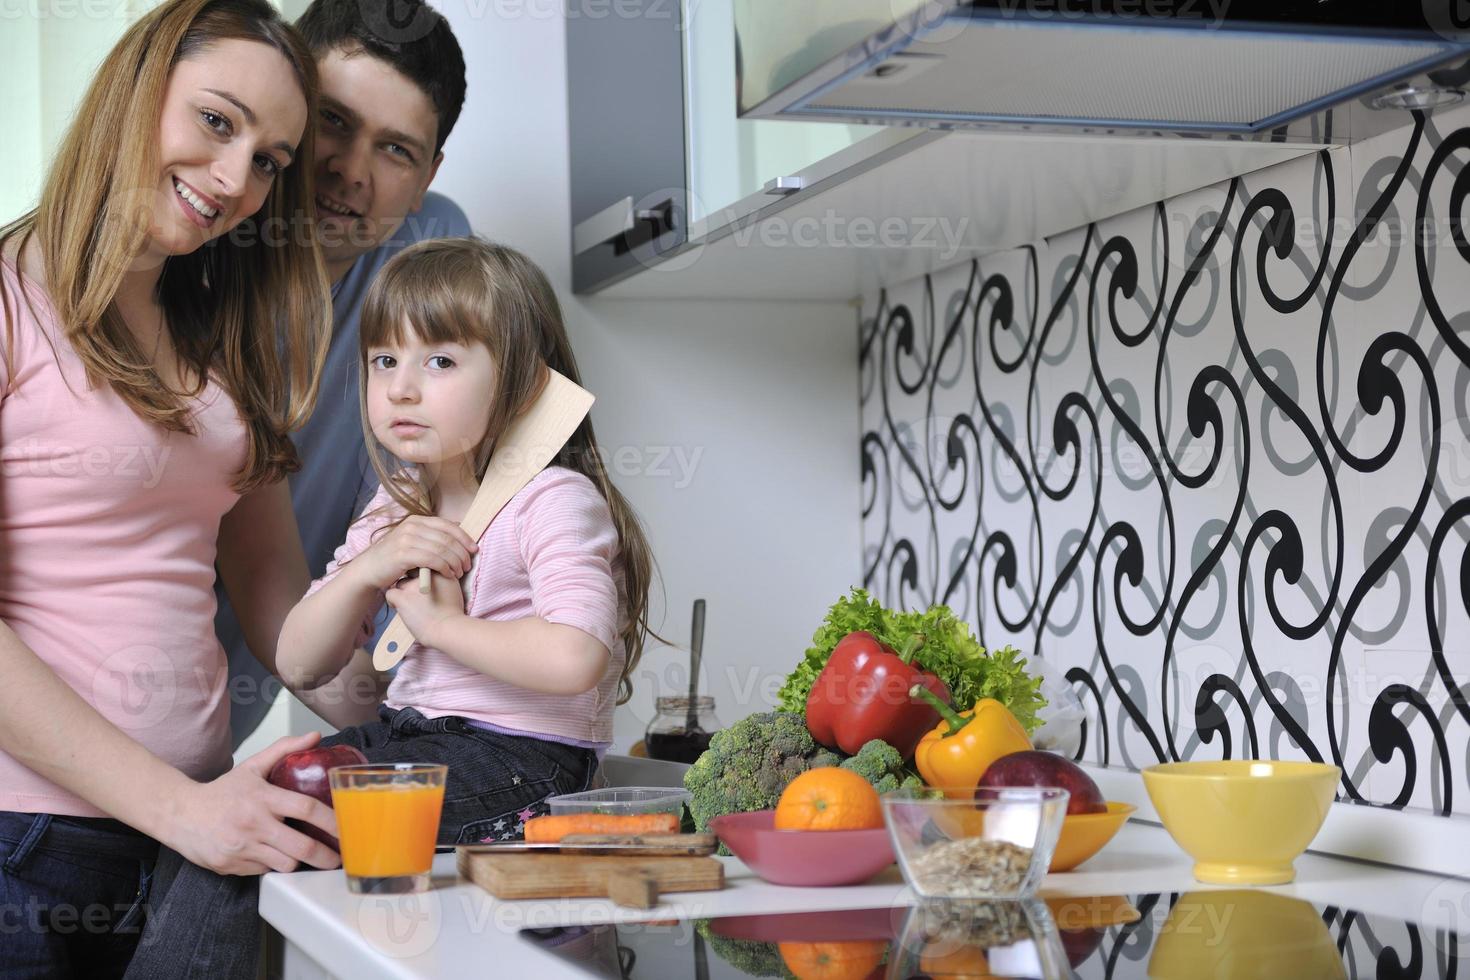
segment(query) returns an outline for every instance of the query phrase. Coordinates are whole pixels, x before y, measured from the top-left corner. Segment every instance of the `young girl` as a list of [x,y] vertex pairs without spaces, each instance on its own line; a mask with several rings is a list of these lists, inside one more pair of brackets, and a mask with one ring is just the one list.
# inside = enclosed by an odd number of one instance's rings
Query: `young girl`
[[[374,762],[440,762],[449,766],[438,844],[518,838],[525,820],[546,811],[547,797],[585,789],[612,735],[612,710],[629,696],[629,677],[648,635],[646,605],[652,563],[645,537],[628,504],[608,478],[588,419],[552,462],[511,499],[476,543],[458,526],[478,488],[497,437],[540,391],[547,367],[580,382],[554,293],[538,267],[511,249],[469,238],[426,240],[403,250],[383,267],[365,299],[361,317],[360,403],[367,445],[382,485],[325,571],[285,619],[275,660],[284,681],[296,691],[329,689],[351,695],[351,704],[332,705],[332,717],[378,718],[347,726],[321,744],[352,743]],[[152,908],[132,976],[254,977],[258,946],[258,878],[225,876],[188,864],[172,866],[164,903]],[[385,601],[397,611],[417,638],[390,683],[373,669],[364,644]],[[420,594],[416,569],[433,571],[430,594]],[[390,469],[384,450],[408,465]]]
[[[612,736],[612,708],[629,697],[629,676],[644,647],[651,558],[639,524],[604,469],[588,419],[554,460],[515,495],[476,542],[458,527],[476,493],[499,434],[539,394],[549,366],[576,382],[579,376],[554,294],[542,272],[519,252],[475,239],[441,239],[415,244],[387,263],[368,295],[362,314],[360,403],[368,446],[382,486],[326,569],[287,618],[280,638],[278,663],[288,684],[308,689],[345,678],[347,691],[380,684],[362,647],[385,600],[417,637],[387,690],[378,721],[345,729],[323,742],[353,744],[375,762],[440,762],[449,765],[439,844],[516,838],[549,796],[584,790]],[[433,570],[431,593],[420,592],[416,569]],[[408,465],[395,471],[385,463],[383,449]]]

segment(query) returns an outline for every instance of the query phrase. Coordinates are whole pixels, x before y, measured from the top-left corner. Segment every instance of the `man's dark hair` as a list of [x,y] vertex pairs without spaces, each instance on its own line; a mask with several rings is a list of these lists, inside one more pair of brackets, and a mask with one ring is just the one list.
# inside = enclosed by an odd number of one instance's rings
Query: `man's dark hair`
[[434,105],[438,119],[435,154],[441,150],[460,114],[466,90],[464,55],[446,19],[421,0],[314,0],[295,24],[317,57],[335,49],[357,47],[386,62],[421,88]]

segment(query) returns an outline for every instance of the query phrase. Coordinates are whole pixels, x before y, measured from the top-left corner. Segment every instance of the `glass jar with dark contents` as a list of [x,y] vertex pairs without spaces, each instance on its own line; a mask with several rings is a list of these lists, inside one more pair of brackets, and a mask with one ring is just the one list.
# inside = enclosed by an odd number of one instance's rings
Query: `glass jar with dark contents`
[[644,741],[648,756],[659,760],[692,763],[708,748],[711,736],[723,727],[714,712],[714,697],[661,696],[656,698],[657,714],[646,729]]

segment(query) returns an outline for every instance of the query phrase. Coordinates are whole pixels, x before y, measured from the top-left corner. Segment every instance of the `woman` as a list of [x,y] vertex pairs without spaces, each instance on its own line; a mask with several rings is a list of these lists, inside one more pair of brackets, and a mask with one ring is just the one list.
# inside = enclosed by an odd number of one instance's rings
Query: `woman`
[[317,247],[311,183],[316,80],[310,52],[265,0],[169,0],[136,23],[106,58],[75,115],[34,210],[0,234],[0,688],[0,976],[120,976],[133,952],[160,842],[214,872],[237,874],[338,865],[334,852],[282,823],[289,815],[335,833],[331,811],[310,798],[271,787],[263,777],[278,757],[315,742],[315,736],[282,740],[231,772],[224,659],[213,630],[215,564],[257,654],[271,667],[280,624],[308,583],[284,477],[297,464],[288,433],[310,414],[331,324],[328,284]]

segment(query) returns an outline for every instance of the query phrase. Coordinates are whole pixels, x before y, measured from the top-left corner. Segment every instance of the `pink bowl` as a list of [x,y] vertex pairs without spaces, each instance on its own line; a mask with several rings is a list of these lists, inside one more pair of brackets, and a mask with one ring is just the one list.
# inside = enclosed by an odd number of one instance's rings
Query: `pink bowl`
[[864,882],[894,862],[894,855],[887,829],[824,831],[774,830],[774,810],[768,810],[726,814],[710,820],[710,828],[732,852],[763,879],[774,884],[806,887],[851,885]]

